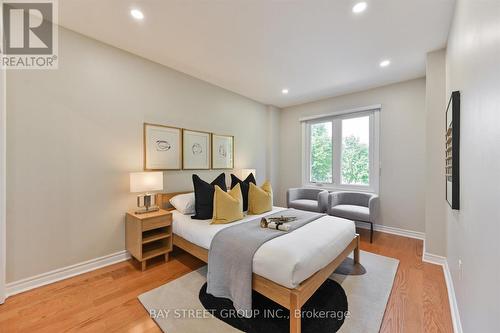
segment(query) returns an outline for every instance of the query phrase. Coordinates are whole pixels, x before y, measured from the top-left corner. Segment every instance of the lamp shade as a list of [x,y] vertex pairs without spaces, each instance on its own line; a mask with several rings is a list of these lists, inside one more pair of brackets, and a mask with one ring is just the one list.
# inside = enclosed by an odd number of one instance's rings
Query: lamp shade
[[241,169],[240,174],[242,180],[246,179],[252,172],[255,178],[256,176],[256,170],[254,169]]
[[130,192],[134,193],[156,191],[163,191],[163,172],[135,172],[130,174]]

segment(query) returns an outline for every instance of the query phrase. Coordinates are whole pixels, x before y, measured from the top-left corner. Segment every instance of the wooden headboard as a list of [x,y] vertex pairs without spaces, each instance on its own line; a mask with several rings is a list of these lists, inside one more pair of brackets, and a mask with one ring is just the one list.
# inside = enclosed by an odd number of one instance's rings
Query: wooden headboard
[[172,210],[174,209],[170,203],[169,204],[169,200],[175,196],[180,194],[184,194],[192,192],[193,191],[185,191],[181,192],[161,193],[156,194],[156,204],[162,209],[168,210]]

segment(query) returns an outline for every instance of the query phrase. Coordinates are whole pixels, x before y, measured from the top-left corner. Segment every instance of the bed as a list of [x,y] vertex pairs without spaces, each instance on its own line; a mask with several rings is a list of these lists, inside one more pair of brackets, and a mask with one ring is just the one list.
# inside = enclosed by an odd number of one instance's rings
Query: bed
[[[290,310],[290,333],[299,333],[301,329],[300,310],[302,306],[343,261],[350,253],[354,251],[354,262],[359,264],[359,236],[355,232],[354,221],[328,216],[324,216],[294,231],[266,242],[254,255],[252,288],[263,295]],[[184,215],[173,209],[173,244],[203,261],[208,262],[208,251],[211,242],[216,233],[224,228],[239,223],[243,223],[267,215],[278,212],[285,209],[273,206],[273,210],[262,215],[250,215],[239,221],[224,225],[211,225],[209,220],[194,220],[188,215]],[[178,193],[158,194],[157,202],[162,206],[171,198]]]

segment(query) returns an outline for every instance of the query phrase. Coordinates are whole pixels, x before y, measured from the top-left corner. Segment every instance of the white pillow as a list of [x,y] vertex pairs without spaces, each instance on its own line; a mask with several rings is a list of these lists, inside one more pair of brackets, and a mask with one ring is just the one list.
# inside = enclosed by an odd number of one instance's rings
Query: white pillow
[[170,204],[177,210],[181,213],[185,215],[195,214],[195,197],[194,192],[190,192],[192,193],[189,193],[177,195],[170,199]]

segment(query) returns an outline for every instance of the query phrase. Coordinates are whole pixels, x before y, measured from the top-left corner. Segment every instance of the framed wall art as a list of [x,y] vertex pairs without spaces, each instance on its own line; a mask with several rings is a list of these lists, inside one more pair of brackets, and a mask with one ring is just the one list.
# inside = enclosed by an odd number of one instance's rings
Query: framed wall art
[[182,167],[182,129],[168,126],[154,124],[144,123],[143,129],[144,153],[144,170],[180,170]]
[[446,127],[445,138],[446,142],[445,159],[446,199],[452,209],[456,210],[460,209],[459,167],[460,141],[460,91],[453,91],[447,107],[446,114]]
[[183,142],[183,169],[189,170],[200,169],[210,169],[210,164],[211,134],[207,132],[196,131],[184,129],[182,130],[183,136],[182,140]]
[[234,169],[234,137],[225,135],[212,134],[212,169]]

